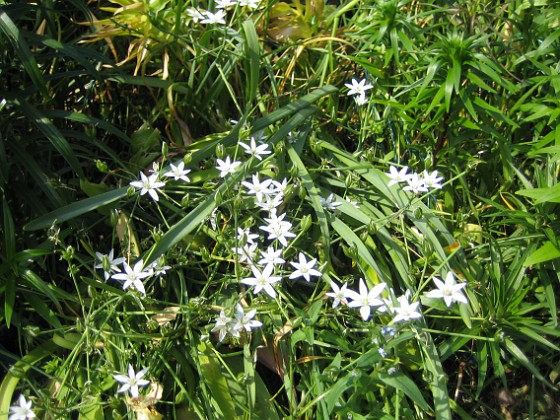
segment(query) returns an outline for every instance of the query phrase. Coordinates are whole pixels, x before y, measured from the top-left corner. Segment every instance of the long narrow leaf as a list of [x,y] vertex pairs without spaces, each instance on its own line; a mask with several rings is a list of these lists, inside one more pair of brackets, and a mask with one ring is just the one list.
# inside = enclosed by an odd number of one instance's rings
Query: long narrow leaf
[[127,195],[128,187],[124,187],[119,189],[100,194],[65,206],[42,216],[30,222],[24,226],[24,230],[30,231],[48,228],[54,223],[61,223],[72,219],[76,217],[103,206],[111,203]]
[[37,126],[66,161],[78,176],[83,177],[84,175],[83,170],[74,152],[66,139],[54,125],[52,121],[46,117],[36,108],[32,106],[24,100],[16,101],[26,117]]
[[20,58],[25,69],[37,90],[46,98],[50,97],[47,88],[47,87],[37,63],[25,39],[20,31],[4,9],[0,8],[0,31],[4,33],[9,40],[17,54]]

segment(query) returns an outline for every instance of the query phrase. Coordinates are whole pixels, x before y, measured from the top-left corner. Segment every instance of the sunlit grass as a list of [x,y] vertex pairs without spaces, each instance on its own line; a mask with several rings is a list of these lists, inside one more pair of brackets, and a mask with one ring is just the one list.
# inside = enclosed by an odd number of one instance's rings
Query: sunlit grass
[[437,2],[353,1],[340,4],[227,1],[195,3],[177,0],[73,2],[10,2],[0,4],[1,78],[6,90],[0,100],[0,185],[3,213],[0,279],[3,380],[0,385],[0,417],[25,418],[32,411],[40,418],[375,418],[479,418],[556,416],[558,389],[558,203],[557,50],[558,10],[520,1],[498,6],[475,0],[444,8]]

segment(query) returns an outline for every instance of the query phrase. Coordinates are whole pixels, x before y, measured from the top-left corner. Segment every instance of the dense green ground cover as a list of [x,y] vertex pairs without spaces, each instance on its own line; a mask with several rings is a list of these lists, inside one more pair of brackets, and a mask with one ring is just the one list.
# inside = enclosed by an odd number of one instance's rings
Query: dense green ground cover
[[551,1],[378,1],[320,2],[146,0],[68,1],[0,1],[0,182],[2,217],[0,252],[0,358],[4,374],[0,387],[0,418],[24,418],[32,411],[39,418],[229,418],[557,418],[560,414],[558,395],[560,351],[557,298],[560,284],[559,170],[560,166],[560,9]]

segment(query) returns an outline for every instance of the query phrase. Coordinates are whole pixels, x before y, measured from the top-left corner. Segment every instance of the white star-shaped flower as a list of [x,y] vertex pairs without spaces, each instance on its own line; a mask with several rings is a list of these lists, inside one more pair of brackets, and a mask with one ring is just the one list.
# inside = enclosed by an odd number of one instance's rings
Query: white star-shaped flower
[[251,267],[254,277],[245,278],[240,282],[250,286],[254,286],[253,293],[256,294],[260,293],[263,289],[271,298],[276,298],[277,294],[272,286],[277,283],[281,281],[281,277],[277,276],[272,276],[274,267],[272,264],[268,264],[263,270],[262,272],[254,266]]
[[141,190],[139,195],[143,195],[147,193],[151,196],[154,201],[158,201],[159,199],[158,194],[159,188],[165,186],[165,183],[161,181],[158,181],[158,174],[154,173],[147,177],[144,173],[140,173],[141,180],[135,181],[130,182],[130,185],[136,188]]
[[238,2],[241,7],[246,6],[252,9],[256,9],[260,6],[261,0],[239,0]]
[[123,286],[123,290],[125,290],[131,286],[131,285],[142,294],[145,295],[145,289],[142,280],[143,279],[152,275],[151,270],[143,270],[143,260],[139,260],[132,269],[125,261],[123,265],[125,273],[120,273],[112,275],[112,279],[124,281]]
[[16,405],[10,406],[10,413],[9,420],[22,420],[36,418],[36,416],[32,409],[32,401],[27,401],[23,395],[20,395],[18,399],[18,404]]
[[274,196],[272,195],[264,195],[262,200],[257,200],[256,205],[264,210],[268,211],[271,214],[275,214],[276,210],[283,202],[283,194],[278,194]]
[[246,187],[247,191],[247,194],[256,196],[257,201],[262,201],[264,196],[267,196],[274,192],[270,189],[272,181],[271,179],[265,179],[264,181],[260,182],[258,175],[252,175],[252,182],[244,181],[243,180],[242,185]]
[[287,245],[287,238],[291,237],[295,237],[296,235],[290,231],[292,227],[291,223],[283,220],[285,213],[277,217],[276,214],[272,213],[270,218],[263,219],[269,224],[265,226],[259,226],[260,229],[265,231],[269,233],[268,239],[273,240],[278,240],[285,248]]
[[341,205],[341,203],[336,201],[335,197],[333,193],[331,193],[326,199],[322,197],[320,197],[320,201],[322,206],[325,210],[335,211],[337,207]]
[[334,299],[332,306],[332,308],[336,308],[340,303],[347,305],[348,303],[347,298],[349,297],[348,294],[347,283],[345,282],[343,286],[339,288],[339,287],[335,282],[331,282],[331,288],[333,292],[326,293],[326,295]]
[[411,174],[407,180],[407,185],[402,189],[405,191],[410,191],[415,194],[418,194],[422,192],[427,192],[428,188],[425,186],[423,178],[418,175],[419,174],[414,173],[412,174]]
[[251,233],[249,228],[244,228],[238,227],[237,230],[237,240],[239,243],[243,245],[248,244],[253,244],[255,243],[255,239],[259,239],[259,235]]
[[186,175],[192,171],[189,169],[184,169],[184,162],[180,162],[177,166],[171,163],[170,166],[170,170],[164,173],[163,175],[167,177],[173,178],[175,180],[182,180],[186,182],[190,182],[190,178]]
[[196,23],[200,21],[206,17],[200,12],[202,11],[199,10],[191,7],[186,10],[187,14],[192,20],[192,21]]
[[252,264],[256,256],[257,244],[246,244],[241,247],[237,247],[233,248],[233,252],[234,252],[238,255],[238,259],[240,263],[246,261],[251,264]]
[[215,7],[218,9],[227,9],[235,5],[238,2],[235,0],[216,0],[215,3]]
[[468,283],[461,283],[457,284],[455,280],[454,276],[452,272],[448,272],[445,279],[445,284],[441,279],[434,277],[434,282],[436,285],[437,289],[430,291],[425,295],[429,298],[443,298],[447,306],[450,307],[453,302],[458,302],[466,304],[469,303],[467,299],[461,291]]
[[300,262],[289,262],[296,269],[289,277],[289,279],[294,279],[300,277],[304,277],[307,282],[311,280],[310,276],[315,276],[319,277],[322,276],[322,273],[314,268],[318,260],[314,258],[308,261],[304,253],[300,252],[298,258]]
[[167,270],[171,269],[171,266],[165,265],[163,259],[161,262],[164,265],[160,265],[160,262],[160,261],[155,260],[157,261],[152,262],[149,267],[145,271],[150,273],[150,275],[153,275],[157,277],[166,275]]
[[266,251],[261,251],[261,260],[257,261],[259,265],[264,266],[270,264],[284,264],[285,260],[281,257],[282,253],[282,249],[275,250],[272,246],[269,246]]
[[406,294],[397,298],[399,305],[398,307],[394,306],[393,309],[393,313],[397,313],[393,320],[394,323],[403,322],[409,321],[409,320],[421,318],[421,314],[418,310],[419,302],[409,303],[407,294]]
[[377,307],[381,306],[385,303],[378,298],[386,285],[384,282],[374,286],[369,292],[363,279],[360,279],[359,287],[360,293],[350,290],[347,291],[347,298],[352,300],[348,304],[349,307],[359,307],[362,318],[365,321],[369,319],[371,312],[371,307]]
[[282,196],[285,195],[288,188],[288,180],[285,178],[281,181],[272,180],[273,189],[276,193]]
[[357,105],[361,106],[366,104],[368,100],[367,99],[365,92],[362,92],[361,94],[354,96],[354,101],[355,101]]
[[130,395],[134,398],[138,398],[139,394],[139,387],[148,385],[151,382],[142,378],[147,374],[148,368],[143,369],[137,373],[129,363],[128,368],[128,375],[116,374],[112,377],[117,381],[123,384],[117,391],[119,393],[125,392],[129,389]]
[[356,79],[352,79],[351,84],[349,83],[345,83],[345,86],[349,88],[347,95],[351,96],[355,95],[360,96],[365,96],[365,92],[370,89],[374,86],[368,83],[367,83],[366,79],[363,79],[358,82]]
[[357,209],[361,208],[360,207],[357,201],[353,200],[349,197],[345,197],[345,200],[352,205]]
[[224,10],[220,9],[213,13],[207,10],[202,12],[202,13],[204,17],[200,22],[203,24],[226,24],[225,17],[226,17],[226,13]]
[[250,155],[253,156],[259,160],[262,160],[262,155],[267,155],[273,153],[268,149],[269,145],[265,143],[258,145],[254,137],[251,137],[249,145],[241,142],[239,142],[239,145],[244,148],[245,152]]
[[422,176],[424,185],[428,188],[435,189],[441,189],[442,187],[441,182],[444,178],[438,176],[438,171],[436,170],[430,173],[428,173],[425,169]]
[[252,328],[257,328],[262,326],[261,322],[253,319],[256,314],[256,309],[249,310],[247,313],[244,312],[243,307],[239,304],[237,304],[236,309],[235,318],[235,322],[232,326],[229,331],[233,336],[238,337],[240,336],[240,331],[244,329],[245,331],[250,332]]
[[217,167],[220,171],[220,175],[222,178],[231,173],[235,172],[236,169],[241,165],[241,161],[234,161],[233,163],[228,155],[225,160],[217,159]]
[[215,327],[210,331],[219,333],[219,339],[220,343],[224,339],[231,327],[232,318],[226,316],[224,310],[221,310],[219,317],[216,320]]
[[387,185],[390,187],[390,186],[403,182],[407,182],[411,174],[407,174],[408,170],[407,166],[402,167],[399,171],[395,166],[390,166],[389,171],[389,173],[386,173],[391,179]]
[[106,255],[99,252],[95,252],[96,258],[101,262],[93,266],[96,269],[100,269],[100,268],[104,270],[104,276],[105,280],[108,280],[114,272],[122,272],[118,266],[118,265],[124,263],[125,259],[121,257],[117,258],[114,258],[114,252],[112,248],[108,255]]

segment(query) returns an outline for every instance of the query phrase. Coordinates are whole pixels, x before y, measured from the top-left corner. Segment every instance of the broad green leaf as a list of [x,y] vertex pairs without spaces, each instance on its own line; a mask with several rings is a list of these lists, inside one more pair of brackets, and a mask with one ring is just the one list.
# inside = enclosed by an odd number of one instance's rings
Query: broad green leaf
[[420,339],[418,341],[424,354],[424,369],[428,375],[434,402],[434,409],[436,418],[440,419],[451,420],[452,417],[449,403],[449,399],[447,387],[448,378],[443,368],[439,354],[431,336],[427,331],[420,335]]
[[523,261],[523,266],[529,266],[549,261],[560,258],[560,250],[552,241],[547,241],[539,248],[529,255],[525,261]]
[[339,400],[341,396],[347,389],[351,387],[355,379],[355,377],[351,374],[349,374],[337,380],[337,382],[315,398],[299,411],[299,415],[301,416],[308,411],[315,407],[319,403],[324,401],[326,404],[326,410],[328,414],[330,414]]
[[103,404],[100,396],[95,396],[87,395],[82,398],[81,407],[78,418],[78,420],[104,420],[105,416],[103,410],[104,405]]
[[252,104],[253,100],[257,97],[260,79],[260,54],[259,41],[254,22],[251,20],[247,20],[242,24],[243,34],[245,38],[244,48],[245,46],[246,72],[247,76],[246,91],[247,104]]
[[58,350],[58,346],[51,340],[48,340],[35,348],[15,363],[8,371],[4,377],[0,386],[0,413],[9,413],[9,409],[14,398],[14,392],[20,380],[24,377],[26,372],[40,361],[45,358],[54,354],[54,352]]
[[33,54],[21,32],[3,8],[0,8],[0,29],[9,40],[22,62],[24,68],[34,85],[44,98],[48,98],[49,95],[45,81]]
[[534,205],[539,204],[547,202],[551,202],[560,203],[560,183],[550,187],[540,188],[527,189],[517,190],[516,194],[528,197],[534,199]]
[[61,329],[64,327],[53,310],[52,306],[50,306],[39,296],[34,292],[21,292],[25,302],[29,303],[38,315],[46,321],[47,321],[50,326],[55,329]]
[[556,351],[560,353],[560,348],[547,339],[543,336],[537,331],[533,330],[530,326],[523,326],[521,325],[516,327],[519,333],[525,335],[529,338],[528,342],[533,341],[539,343]]
[[[322,97],[337,91],[334,86],[327,85],[317,89],[297,100],[255,121],[252,125],[253,129],[252,132],[257,132],[283,119],[295,114],[294,119],[291,123],[283,125],[278,132],[269,139],[269,143],[273,144],[281,138],[283,139],[289,131],[293,130],[302,123],[306,121],[309,116],[318,111],[311,105]],[[227,136],[212,143],[193,153],[192,161],[197,162],[203,159],[210,157],[214,154],[217,145],[221,143],[224,147],[235,145],[239,140],[239,129],[241,126],[241,121]]]
[[34,272],[28,269],[26,269],[21,272],[21,276],[24,281],[23,284],[25,284],[32,289],[34,289],[49,298],[59,312],[63,312],[62,308],[57,295],[56,295],[54,290],[42,279]]
[[[4,238],[3,256],[7,259],[3,263],[15,268],[16,244],[16,233],[13,218],[9,207],[7,197],[3,195],[2,205],[3,211],[3,219],[2,234]],[[8,271],[3,279],[5,287],[4,300],[4,315],[7,327],[11,326],[10,325],[15,303],[17,280],[16,274],[12,269],[8,268]]]
[[65,160],[72,169],[78,176],[83,177],[85,176],[80,163],[77,158],[76,154],[69,143],[52,121],[43,114],[36,108],[23,100],[16,101],[27,119],[29,119],[46,137]]
[[[293,147],[288,147],[288,155],[298,170],[298,175],[301,179],[304,186],[308,194],[318,222],[321,231],[323,248],[329,250],[330,248],[330,237],[327,216],[323,208],[320,200],[321,198],[320,193],[299,155]],[[329,262],[330,253],[326,252],[324,256]]]
[[216,360],[208,343],[200,343],[198,347],[198,355],[202,378],[208,387],[216,404],[217,413],[221,418],[230,419],[237,418],[234,401],[229,389],[227,382],[222,372],[220,365]]
[[128,187],[124,187],[88,198],[68,205],[41,216],[25,225],[24,230],[30,231],[48,228],[55,223],[61,223],[76,218],[76,217],[103,206],[111,203],[127,195]]
[[331,222],[332,227],[348,245],[357,247],[358,254],[365,264],[362,268],[363,272],[366,273],[368,268],[369,267],[373,268],[382,282],[389,282],[389,278],[388,273],[383,273],[371,255],[371,254],[366,246],[354,232],[354,231],[339,219],[334,216]]
[[488,346],[490,350],[490,354],[492,361],[492,365],[495,375],[501,379],[503,385],[507,387],[507,381],[505,373],[505,369],[501,361],[500,345],[498,341],[490,342],[489,341]]
[[503,344],[510,354],[520,363],[526,368],[540,381],[549,386],[553,389],[555,389],[541,373],[535,366],[527,357],[519,347],[509,338],[505,337]]
[[476,341],[477,348],[477,352],[478,372],[478,376],[476,394],[477,399],[480,397],[481,393],[484,388],[486,381],[486,377],[488,370],[488,344],[482,341]]
[[407,376],[401,371],[392,374],[381,372],[378,374],[378,378],[384,383],[402,392],[411,399],[411,401],[427,413],[432,410],[424,398],[417,385]]

